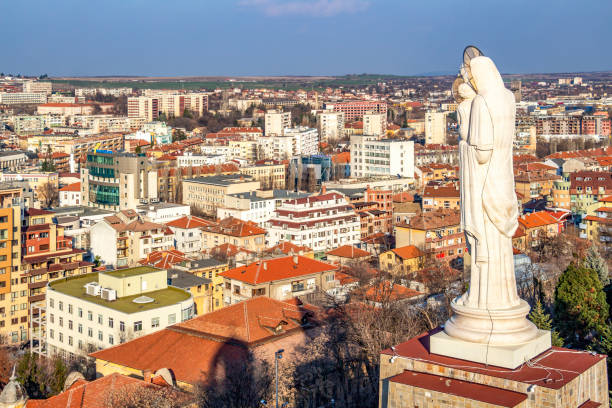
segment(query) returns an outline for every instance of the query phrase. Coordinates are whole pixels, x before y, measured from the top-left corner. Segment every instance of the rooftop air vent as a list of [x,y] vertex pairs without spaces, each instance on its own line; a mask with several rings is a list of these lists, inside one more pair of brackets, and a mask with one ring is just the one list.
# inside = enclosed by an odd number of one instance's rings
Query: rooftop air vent
[[139,304],[145,304],[154,302],[154,299],[147,296],[141,296],[139,297],[134,299],[133,302]]

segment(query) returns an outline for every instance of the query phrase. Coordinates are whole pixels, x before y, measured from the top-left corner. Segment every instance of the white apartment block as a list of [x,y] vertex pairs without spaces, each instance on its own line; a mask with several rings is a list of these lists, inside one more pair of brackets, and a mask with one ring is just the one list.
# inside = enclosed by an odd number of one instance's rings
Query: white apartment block
[[268,247],[276,245],[281,241],[289,241],[296,245],[310,247],[316,252],[323,252],[344,245],[354,245],[360,241],[360,220],[353,207],[349,204],[344,196],[334,192],[324,194],[286,201],[277,208],[275,214],[269,222],[267,242]]
[[227,159],[240,157],[241,151],[239,146],[217,145],[200,145],[200,151],[202,155],[211,156],[224,156],[229,158]]
[[317,126],[321,142],[328,142],[342,139],[344,135],[344,112],[335,112],[325,111],[317,114]]
[[282,136],[285,129],[291,127],[291,112],[283,112],[275,110],[271,110],[265,113],[265,136]]
[[127,104],[127,112],[129,118],[144,118],[145,122],[150,122],[156,119],[159,115],[159,107],[158,100],[150,97],[141,96],[139,97],[128,97]]
[[0,92],[0,103],[8,105],[19,104],[43,104],[47,103],[47,94],[45,93],[34,92],[8,93]]
[[390,139],[383,139],[379,140],[376,136],[358,135],[353,135],[350,140],[351,172],[351,178],[387,177],[414,178],[414,142],[410,141]]
[[446,144],[446,112],[427,111],[425,115],[425,144]]
[[227,161],[227,157],[224,155],[194,155],[188,152],[183,155],[177,157],[177,167],[195,167],[207,165],[219,165],[224,163]]
[[126,95],[130,95],[134,92],[132,88],[76,88],[75,91],[75,96],[79,97],[90,96],[94,96],[97,94],[107,95],[111,95],[117,97]]
[[310,155],[317,154],[319,150],[319,137],[317,129],[300,126],[301,127],[289,128],[284,128],[284,135],[293,138],[293,156]]
[[59,279],[48,284],[46,296],[46,318],[45,336],[48,356],[58,355],[66,358],[86,355],[90,352],[114,346],[129,340],[161,330],[168,326],[188,320],[194,316],[194,304],[192,295],[188,291],[167,285],[167,270],[145,266],[83,275],[71,278]]
[[262,137],[257,140],[259,150],[262,158],[267,159],[285,160],[290,159],[293,155],[294,147],[294,138],[290,136],[272,136],[268,137]]
[[53,83],[49,82],[29,81],[23,82],[23,92],[28,93],[43,93],[49,96],[52,92],[52,84]]
[[385,134],[387,125],[386,114],[369,112],[371,113],[364,114],[363,119],[363,135],[370,135],[382,137]]
[[251,221],[256,223],[263,228],[273,215],[276,208],[275,204],[276,200],[273,196],[267,197],[259,196],[257,191],[249,192],[226,195],[224,205],[217,208],[217,219],[224,219],[228,217],[232,217],[246,221]]

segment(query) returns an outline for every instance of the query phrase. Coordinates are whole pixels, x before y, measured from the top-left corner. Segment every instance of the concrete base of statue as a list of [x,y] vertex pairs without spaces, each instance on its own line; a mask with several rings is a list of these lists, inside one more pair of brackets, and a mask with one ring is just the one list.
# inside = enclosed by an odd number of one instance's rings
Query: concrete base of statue
[[502,345],[488,345],[485,343],[479,343],[471,342],[451,337],[443,331],[430,336],[430,353],[451,357],[459,359],[511,369],[515,369],[525,362],[535,357],[545,351],[551,348],[551,335],[550,331],[538,330],[536,337],[525,343],[501,346]]
[[454,300],[451,304],[454,314],[445,324],[444,331],[430,337],[430,352],[436,354],[507,368],[515,368],[551,347],[551,335],[549,331],[538,330],[536,326],[526,318],[531,307],[523,300],[516,306],[504,309],[478,309],[462,305],[464,296]]

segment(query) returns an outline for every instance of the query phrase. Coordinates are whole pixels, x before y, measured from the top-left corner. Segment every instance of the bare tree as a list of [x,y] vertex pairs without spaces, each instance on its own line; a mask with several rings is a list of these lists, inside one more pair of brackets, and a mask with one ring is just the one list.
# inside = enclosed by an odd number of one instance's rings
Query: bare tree
[[59,200],[59,192],[58,187],[54,184],[49,181],[39,186],[37,190],[38,198],[41,203],[43,207],[48,208],[58,204]]
[[160,408],[177,408],[185,406],[187,402],[187,396],[170,387],[165,387],[148,384],[146,385],[134,383],[115,389],[110,389],[105,393],[103,401],[103,406],[109,408],[121,407],[124,408],[149,408],[153,407]]

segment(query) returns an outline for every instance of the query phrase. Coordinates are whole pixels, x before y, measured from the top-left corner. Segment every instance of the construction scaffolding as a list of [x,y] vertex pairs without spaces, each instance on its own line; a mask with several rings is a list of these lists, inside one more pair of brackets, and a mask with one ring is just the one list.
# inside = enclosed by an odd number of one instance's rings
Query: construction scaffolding
[[29,328],[30,348],[30,353],[36,353],[42,356],[46,356],[46,343],[45,339],[46,321],[46,310],[45,303],[32,303],[30,307],[30,324]]

